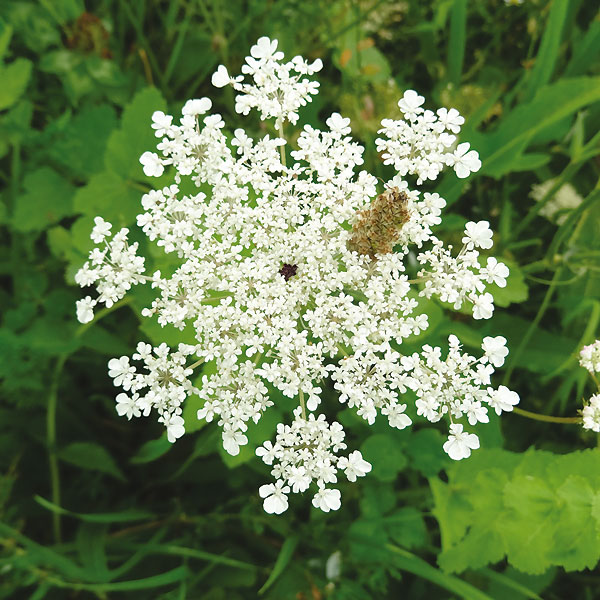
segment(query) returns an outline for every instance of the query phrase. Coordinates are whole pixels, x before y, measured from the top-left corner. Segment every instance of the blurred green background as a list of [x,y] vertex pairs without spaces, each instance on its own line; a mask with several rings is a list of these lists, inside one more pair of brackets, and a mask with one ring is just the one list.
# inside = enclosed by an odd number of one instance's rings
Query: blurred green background
[[[0,0],[0,598],[100,598],[233,600],[251,598],[308,600],[397,598],[552,599],[599,597],[600,459],[596,436],[569,422],[594,388],[576,361],[579,347],[596,339],[600,317],[600,134],[600,15],[595,0],[466,1],[284,0],[97,0]],[[222,453],[217,426],[195,422],[193,402],[185,413],[188,435],[171,446],[158,423],[117,418],[107,359],[132,352],[138,341],[177,343],[180,336],[138,316],[150,296],[139,290],[85,327],[75,322],[74,302],[83,295],[72,280],[91,247],[89,235],[95,215],[134,229],[142,193],[163,182],[145,177],[137,158],[156,144],[149,118],[156,109],[177,115],[187,98],[209,96],[231,130],[241,125],[257,136],[264,125],[234,113],[231,90],[214,90],[209,77],[220,63],[236,74],[251,45],[262,35],[277,39],[285,54],[323,59],[320,95],[301,112],[301,122],[320,127],[334,110],[352,118],[353,135],[366,145],[366,169],[383,178],[391,176],[373,150],[380,119],[400,116],[396,102],[409,87],[425,96],[427,108],[455,107],[467,118],[461,137],[479,151],[484,167],[465,182],[449,173],[434,187],[450,204],[437,236],[457,243],[466,220],[488,219],[496,232],[494,254],[512,268],[507,288],[495,292],[498,307],[492,321],[481,323],[429,302],[430,329],[413,344],[442,344],[454,332],[468,349],[476,349],[485,335],[505,335],[512,353],[498,381],[520,392],[522,410],[554,416],[556,423],[510,414],[482,429],[482,448],[468,462],[451,465],[442,450],[443,430],[419,426],[397,433],[381,422],[370,428],[347,410],[338,415],[351,441],[374,465],[373,473],[356,484],[342,484],[343,508],[335,514],[313,510],[309,497],[295,497],[288,512],[277,517],[264,514],[256,489],[270,478],[252,452],[294,408],[283,400],[249,433],[250,445],[236,458]],[[338,413],[330,390],[330,414]]]

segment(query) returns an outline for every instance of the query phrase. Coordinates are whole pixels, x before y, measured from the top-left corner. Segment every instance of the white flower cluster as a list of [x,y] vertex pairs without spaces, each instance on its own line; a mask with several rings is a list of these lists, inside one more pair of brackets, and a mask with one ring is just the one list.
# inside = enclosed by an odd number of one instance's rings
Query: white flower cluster
[[[485,338],[480,360],[462,353],[454,335],[446,359],[439,348],[424,347],[422,354],[402,355],[402,341],[429,328],[422,297],[436,296],[457,306],[471,302],[475,318],[489,318],[494,308],[486,284],[504,285],[509,270],[490,256],[482,268],[477,251],[493,246],[488,222],[467,223],[462,248],[455,257],[433,233],[446,202],[437,194],[411,190],[403,177],[414,173],[420,180],[435,178],[444,165],[452,165],[460,177],[480,167],[478,156],[463,145],[450,150],[463,119],[455,110],[423,111],[421,97],[409,90],[400,103],[407,121],[383,122],[391,141],[382,143],[399,173],[387,182],[385,191],[378,195],[376,178],[360,168],[364,149],[350,137],[350,120],[336,113],[327,118],[325,131],[305,125],[290,150],[281,130],[283,119],[296,123],[298,108],[316,92],[316,84],[301,78],[321,68],[320,60],[309,65],[300,57],[284,64],[276,42],[261,37],[242,69],[254,82],[246,85],[220,66],[212,80],[218,86],[230,84],[240,93],[235,107],[243,114],[255,106],[263,119],[274,118],[277,136],[254,140],[241,128],[227,138],[220,114],[207,114],[212,104],[207,98],[187,101],[179,122],[159,111],[152,116],[160,154],[146,152],[140,159],[147,175],[161,176],[167,167],[174,173],[175,184],[144,194],[138,226],[177,260],[177,266],[142,277],[142,261],[133,255],[110,257],[98,288],[102,298],[113,302],[127,285],[148,279],[157,297],[141,314],[164,325],[193,329],[197,342],[172,352],[164,344],[153,350],[142,343],[133,358],[144,362],[147,373],[139,375],[124,356],[109,363],[111,377],[128,392],[118,396],[117,412],[130,418],[157,410],[171,441],[184,434],[181,403],[192,392],[204,401],[197,418],[217,421],[222,428],[224,449],[234,456],[247,441],[248,422],[256,423],[273,403],[270,387],[291,400],[278,407],[294,413],[289,425],[280,424],[274,444],[268,442],[257,452],[272,468],[276,483],[260,487],[266,511],[278,514],[288,506],[287,494],[316,488],[313,504],[325,511],[340,507],[340,491],[331,487],[341,469],[351,482],[371,469],[359,452],[338,455],[345,448],[343,428],[318,412],[325,380],[331,381],[343,402],[372,424],[380,412],[399,430],[411,424],[404,395],[417,394],[417,413],[435,423],[446,415],[452,424],[445,450],[456,460],[467,456],[478,444],[477,435],[464,432],[458,418],[473,424],[487,421],[487,408],[510,411],[519,397],[506,388],[491,389],[490,376],[507,354],[504,338]],[[208,193],[182,194],[182,183],[185,177]],[[415,280],[408,277],[413,252],[422,267]],[[121,276],[121,287],[107,295],[101,285]],[[212,363],[202,376],[191,381],[193,369],[203,363]],[[95,283],[84,266],[79,283]],[[105,236],[101,220],[92,235]],[[84,305],[79,317],[92,318]]]
[[488,319],[493,315],[493,295],[485,291],[487,283],[505,287],[509,272],[508,268],[493,257],[488,257],[485,268],[480,265],[478,248],[488,249],[492,247],[492,232],[487,221],[466,223],[465,234],[462,240],[464,246],[456,257],[451,254],[452,246],[445,248],[440,240],[433,240],[433,248],[418,255],[417,261],[427,266],[417,274],[424,280],[424,288],[420,293],[428,298],[435,295],[445,302],[451,303],[455,309],[459,309],[468,300],[472,305],[474,319]]
[[314,481],[318,486],[312,502],[315,507],[327,512],[338,509],[341,504],[340,490],[325,487],[329,483],[337,483],[337,470],[342,470],[349,481],[355,482],[358,476],[363,476],[371,470],[371,464],[364,460],[359,450],[352,452],[348,457],[337,456],[337,452],[346,448],[344,441],[345,433],[341,425],[336,422],[329,424],[321,413],[316,419],[313,413],[309,414],[308,419],[302,417],[302,410],[299,406],[294,412],[295,418],[290,426],[282,424],[278,425],[275,443],[267,442],[255,452],[268,465],[274,465],[271,473],[277,480],[275,484],[262,485],[258,492],[263,499],[266,512],[279,514],[288,508],[287,494],[291,491],[297,493],[305,492]]
[[104,244],[103,248],[96,247],[91,252],[88,260],[75,276],[76,283],[83,287],[95,284],[99,295],[97,299],[93,299],[89,296],[77,302],[77,317],[80,322],[85,323],[92,321],[94,316],[93,309],[98,302],[104,303],[107,307],[111,307],[114,303],[123,298],[131,286],[146,281],[143,275],[145,258],[137,256],[138,242],[129,245],[127,239],[128,229],[124,228],[114,235],[111,241],[107,241],[112,225],[100,217],[95,217],[95,225],[91,234],[91,239],[97,244]]
[[600,340],[597,340],[593,343],[583,347],[580,352],[580,365],[586,369],[592,374],[600,372]]
[[586,406],[582,409],[583,427],[584,429],[591,430],[597,433],[600,433],[600,394],[595,394],[590,397]]
[[174,352],[164,343],[154,348],[148,344],[141,342],[137,346],[137,351],[132,358],[143,362],[146,373],[139,373],[126,356],[111,359],[108,364],[109,376],[113,378],[115,386],[120,386],[130,394],[121,393],[116,396],[116,411],[121,416],[127,416],[129,421],[132,417],[148,416],[154,408],[159,415],[158,421],[166,426],[169,441],[173,442],[185,432],[181,405],[188,395],[196,394],[200,391],[191,384],[189,377],[194,371],[186,366],[187,358],[195,352],[195,346],[179,344],[178,351]]
[[[579,359],[579,364],[588,371],[596,383],[598,384],[595,374],[600,372],[600,340],[593,341],[593,343],[583,347],[580,352]],[[600,393],[596,393],[590,397],[588,402],[581,411],[583,428],[600,433]]]
[[[568,217],[570,211],[578,207],[584,200],[570,183],[568,183],[562,185],[550,199],[541,209],[538,214],[559,225],[562,225]],[[537,202],[541,201],[554,186],[556,182],[553,178],[541,183],[533,185],[529,195]]]
[[493,408],[498,415],[512,410],[519,401],[518,394],[501,385],[497,390],[490,386],[490,378],[495,369],[502,366],[507,355],[506,339],[501,336],[484,338],[482,345],[484,353],[480,360],[461,352],[459,339],[455,335],[449,335],[449,350],[446,358],[442,359],[442,348],[425,345],[421,354],[416,353],[401,359],[402,368],[411,375],[407,384],[417,395],[416,406],[418,415],[424,417],[431,422],[437,422],[446,414],[452,423],[449,441],[444,448],[451,458],[458,460],[470,456],[470,449],[479,448],[479,442],[476,435],[462,433],[463,425],[454,423],[465,416],[471,426],[489,422],[488,407]]
[[437,114],[421,108],[426,99],[412,90],[407,90],[398,104],[404,116],[404,120],[384,119],[379,133],[386,137],[376,139],[377,150],[382,154],[384,164],[393,165],[399,175],[414,174],[418,176],[417,184],[421,184],[424,180],[435,180],[446,165],[453,167],[459,178],[466,178],[472,172],[479,170],[481,165],[477,152],[471,150],[468,143],[462,143],[452,150],[464,119],[456,109],[438,109]]
[[244,76],[230,77],[225,66],[221,65],[213,75],[212,82],[215,87],[223,87],[229,84],[239,93],[236,97],[235,111],[247,116],[252,108],[259,109],[262,120],[275,117],[278,127],[286,120],[294,124],[298,121],[298,109],[311,100],[311,96],[318,93],[319,83],[303,77],[321,71],[323,64],[319,58],[310,64],[298,55],[286,64],[280,62],[284,57],[283,53],[277,51],[278,42],[263,36],[251,49],[250,53],[241,69],[242,73],[252,78],[254,84],[243,84]]

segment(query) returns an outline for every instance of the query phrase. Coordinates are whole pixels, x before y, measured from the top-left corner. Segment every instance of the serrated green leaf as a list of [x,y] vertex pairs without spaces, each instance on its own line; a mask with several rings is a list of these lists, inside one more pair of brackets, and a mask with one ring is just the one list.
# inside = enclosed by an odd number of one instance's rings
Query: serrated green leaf
[[74,187],[65,179],[53,170],[47,167],[43,167],[25,176],[23,184],[26,192],[17,197],[16,205],[12,217],[13,226],[19,231],[24,232],[39,231],[59,221],[64,217],[73,214],[73,199]]
[[104,162],[103,156],[108,139],[117,122],[114,109],[108,103],[85,108],[74,116],[66,126],[53,138],[48,150],[49,155],[53,160],[66,167],[71,172],[79,176],[86,178],[103,170]]
[[136,215],[141,211],[140,199],[141,195],[139,190],[135,189],[132,185],[113,172],[105,171],[92,176],[87,185],[78,189],[73,202],[75,211],[90,217],[101,216],[118,227],[133,225],[136,219]]
[[150,126],[152,114],[156,111],[166,111],[166,102],[156,88],[148,87],[138,92],[124,110],[119,129],[111,133],[107,145],[105,159],[105,164],[108,169],[125,179],[145,180],[138,158],[146,151],[152,151],[156,148],[157,140]]
[[106,449],[98,444],[90,442],[75,442],[58,451],[59,458],[64,461],[84,469],[98,471],[111,476],[121,481],[126,481],[125,477],[111,456]]

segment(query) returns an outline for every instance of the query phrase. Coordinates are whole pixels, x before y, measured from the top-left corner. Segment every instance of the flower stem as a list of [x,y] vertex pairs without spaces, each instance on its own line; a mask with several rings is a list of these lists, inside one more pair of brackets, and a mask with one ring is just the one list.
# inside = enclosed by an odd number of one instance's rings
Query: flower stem
[[534,420],[553,423],[566,424],[577,424],[581,423],[581,417],[558,417],[536,413],[515,407],[513,408],[513,412],[527,418]]
[[302,390],[300,388],[299,393],[299,398],[302,414],[302,419],[307,420],[305,403],[304,398],[304,394]]
[[[52,502],[58,506],[61,506],[60,474],[57,451],[57,436],[56,419],[58,400],[58,393],[61,375],[65,364],[72,352],[68,352],[58,355],[52,376],[48,398],[46,420],[46,441],[50,473]],[[93,321],[79,326],[72,337],[80,338],[90,326],[108,314],[119,308],[132,302],[133,297],[127,297],[109,307],[98,311]],[[59,512],[52,512],[52,526],[55,543],[61,543],[61,524]]]
[[[281,161],[282,165],[286,168],[286,156],[284,146],[279,146]],[[281,139],[286,139],[284,138],[283,125],[281,119],[280,118],[277,122],[277,126],[278,134]]]

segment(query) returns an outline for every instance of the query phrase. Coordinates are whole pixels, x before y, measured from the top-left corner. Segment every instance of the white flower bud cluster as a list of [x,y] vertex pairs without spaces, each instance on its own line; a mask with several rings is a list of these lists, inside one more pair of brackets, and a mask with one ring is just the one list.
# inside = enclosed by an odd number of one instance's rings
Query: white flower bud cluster
[[95,225],[91,234],[91,239],[97,244],[104,244],[104,248],[96,247],[90,253],[88,262],[76,273],[75,280],[82,288],[95,284],[99,295],[97,299],[93,299],[89,296],[77,302],[77,319],[84,324],[93,320],[93,308],[100,302],[110,307],[124,296],[131,286],[146,281],[143,275],[145,259],[137,255],[138,243],[128,244],[128,229],[124,228],[114,235],[111,241],[107,241],[112,225],[100,217],[95,217]]
[[[178,125],[171,116],[158,111],[152,117],[160,154],[146,153],[140,159],[147,175],[161,176],[167,167],[173,172],[175,184],[144,194],[138,226],[178,261],[170,272],[141,276],[142,261],[133,254],[109,256],[111,278],[115,267],[129,267],[127,285],[148,279],[157,296],[142,316],[194,331],[196,343],[171,352],[164,344],[153,350],[142,343],[133,358],[144,362],[147,373],[140,376],[124,357],[110,361],[110,373],[127,393],[118,395],[117,412],[129,418],[157,410],[172,442],[185,432],[180,403],[192,392],[205,402],[197,418],[216,421],[222,429],[224,449],[234,456],[247,441],[247,423],[257,422],[273,403],[270,387],[291,400],[279,403],[284,411],[297,405],[291,425],[280,424],[274,445],[267,441],[259,453],[272,468],[276,483],[260,487],[266,511],[278,513],[288,508],[287,494],[315,486],[314,505],[326,511],[340,507],[340,491],[329,487],[342,469],[351,482],[371,469],[359,452],[338,456],[345,447],[342,427],[318,413],[325,381],[330,379],[341,400],[371,424],[380,412],[398,430],[411,425],[405,394],[416,393],[418,414],[434,422],[447,415],[452,426],[446,450],[455,459],[466,457],[478,436],[464,432],[457,420],[464,417],[471,425],[487,421],[487,407],[509,411],[519,398],[507,389],[492,390],[489,377],[507,355],[504,338],[484,338],[484,357],[478,360],[460,352],[457,339],[451,336],[448,356],[442,361],[440,348],[425,347],[421,355],[403,356],[402,341],[427,330],[429,323],[418,296],[438,296],[456,306],[472,302],[476,319],[490,317],[494,306],[485,284],[504,285],[508,269],[491,257],[481,268],[477,250],[492,248],[492,233],[487,222],[467,223],[462,249],[455,258],[433,233],[446,202],[438,194],[413,191],[402,177],[412,173],[421,180],[433,178],[449,163],[459,174],[480,168],[476,152],[449,151],[463,120],[455,110],[423,111],[421,96],[408,91],[400,103],[407,121],[383,124],[395,137],[389,152],[399,173],[386,183],[387,192],[378,195],[376,178],[360,168],[364,149],[350,137],[350,120],[336,113],[327,118],[324,132],[306,125],[290,150],[280,131],[283,119],[296,123],[298,108],[316,92],[316,84],[301,78],[322,68],[319,60],[310,65],[298,57],[284,64],[276,42],[261,37],[242,69],[255,83],[243,84],[220,66],[212,80],[218,86],[230,84],[240,92],[236,106],[243,115],[256,106],[263,118],[275,118],[278,136],[254,140],[239,128],[228,139],[220,114],[205,115],[212,106],[207,98],[187,101]],[[415,255],[422,268],[416,280],[410,280],[405,270]],[[77,309],[89,321],[94,301],[87,297]],[[181,194],[185,177],[204,192]],[[189,381],[194,367],[211,362],[202,377]],[[92,235],[102,241],[108,232],[101,219]],[[79,283],[92,282],[87,264],[78,275]]]
[[344,442],[345,434],[342,425],[336,422],[329,424],[321,413],[316,419],[313,413],[308,415],[308,419],[302,416],[302,408],[298,407],[294,412],[294,419],[290,426],[279,423],[274,445],[269,440],[255,451],[267,465],[274,465],[271,473],[276,480],[275,484],[262,485],[258,492],[263,499],[266,512],[279,514],[288,508],[287,494],[291,491],[297,493],[305,492],[314,481],[318,486],[312,502],[315,507],[327,512],[338,509],[341,504],[340,490],[325,487],[329,484],[337,482],[337,470],[343,471],[349,481],[355,482],[357,477],[366,475],[372,468],[371,464],[364,460],[359,451],[353,451],[348,457],[336,455],[341,450],[347,449]]
[[439,109],[436,114],[421,107],[426,98],[409,89],[398,103],[405,120],[384,119],[379,133],[386,137],[376,139],[377,150],[382,154],[384,164],[393,165],[396,171],[402,176],[413,174],[418,176],[417,185],[424,181],[436,179],[446,165],[453,167],[459,178],[466,178],[472,172],[479,170],[481,165],[477,152],[470,150],[469,143],[462,143],[452,150],[464,120],[456,109]]
[[137,371],[135,366],[131,365],[128,356],[111,359],[108,364],[109,375],[113,380],[115,386],[120,386],[129,393],[118,393],[116,409],[119,416],[127,416],[129,421],[132,417],[148,416],[153,409],[159,413],[158,421],[166,426],[169,441],[173,442],[185,433],[181,404],[191,394],[198,394],[199,390],[192,385],[189,379],[194,370],[186,367],[187,358],[195,352],[195,346],[179,344],[178,350],[174,352],[164,343],[154,348],[148,344],[140,342],[137,346],[137,351],[132,358],[143,362],[146,373]]

